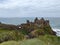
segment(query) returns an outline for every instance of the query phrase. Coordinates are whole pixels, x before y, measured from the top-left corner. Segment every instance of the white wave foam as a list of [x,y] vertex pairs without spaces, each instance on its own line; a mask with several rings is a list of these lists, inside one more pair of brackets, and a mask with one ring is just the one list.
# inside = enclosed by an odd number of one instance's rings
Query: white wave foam
[[60,36],[60,29],[52,28],[53,31],[55,31],[57,36]]
[[52,28],[54,32],[55,31],[60,31],[60,29],[54,28]]

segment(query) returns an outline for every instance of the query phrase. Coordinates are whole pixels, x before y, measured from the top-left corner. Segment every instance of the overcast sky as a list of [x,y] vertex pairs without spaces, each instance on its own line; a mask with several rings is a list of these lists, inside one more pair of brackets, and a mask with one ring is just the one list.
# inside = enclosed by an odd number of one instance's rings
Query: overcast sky
[[60,0],[0,0],[0,17],[60,17]]

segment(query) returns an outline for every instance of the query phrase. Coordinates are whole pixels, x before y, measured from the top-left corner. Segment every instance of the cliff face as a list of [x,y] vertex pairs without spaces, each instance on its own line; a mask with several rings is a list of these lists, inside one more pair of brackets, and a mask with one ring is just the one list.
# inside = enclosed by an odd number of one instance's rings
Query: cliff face
[[26,33],[26,35],[29,35],[31,37],[35,37],[36,36],[48,34],[52,35],[56,35],[56,34],[51,28],[49,22],[49,20],[44,20],[44,18],[38,19],[39,18],[35,18],[34,22],[30,22],[28,19],[27,22],[28,23],[22,24],[18,27],[21,27],[20,30],[24,30]]

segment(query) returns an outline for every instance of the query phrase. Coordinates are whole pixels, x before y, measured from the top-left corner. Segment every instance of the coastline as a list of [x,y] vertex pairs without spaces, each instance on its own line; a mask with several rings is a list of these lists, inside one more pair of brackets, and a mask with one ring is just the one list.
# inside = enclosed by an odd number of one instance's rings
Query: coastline
[[51,29],[54,31],[55,31],[57,36],[60,36],[60,29],[54,28]]

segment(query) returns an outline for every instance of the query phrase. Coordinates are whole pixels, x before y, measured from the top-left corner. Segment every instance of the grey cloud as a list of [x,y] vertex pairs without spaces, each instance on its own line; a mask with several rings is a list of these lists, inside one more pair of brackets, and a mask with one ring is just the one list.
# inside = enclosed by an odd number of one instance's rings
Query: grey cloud
[[[21,3],[18,3],[18,5],[15,6],[15,5],[13,5],[14,6],[13,8],[9,6],[10,8],[0,8],[0,17],[60,17],[60,0],[27,0],[24,2],[24,0],[22,0],[22,2]],[[16,0],[15,1],[17,1],[18,2],[19,0],[18,1]],[[13,1],[14,1],[14,0]]]

